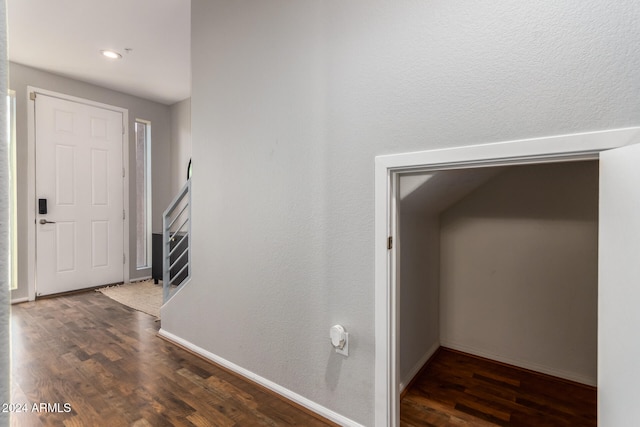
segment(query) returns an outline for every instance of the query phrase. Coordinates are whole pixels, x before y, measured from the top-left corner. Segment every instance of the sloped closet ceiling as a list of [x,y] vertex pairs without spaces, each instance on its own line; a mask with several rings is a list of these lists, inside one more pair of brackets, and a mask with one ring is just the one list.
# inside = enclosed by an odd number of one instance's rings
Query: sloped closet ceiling
[[438,214],[457,202],[498,174],[504,171],[508,167],[488,167],[482,168],[447,170],[403,175],[400,179],[400,192],[402,211],[408,213]]

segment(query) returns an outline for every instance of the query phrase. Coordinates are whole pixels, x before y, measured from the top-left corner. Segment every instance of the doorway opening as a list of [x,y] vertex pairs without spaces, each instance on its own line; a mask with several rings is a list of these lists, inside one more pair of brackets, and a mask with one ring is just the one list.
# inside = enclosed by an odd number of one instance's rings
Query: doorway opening
[[[401,321],[400,316],[401,305],[399,288],[401,269],[400,247],[402,247],[402,237],[399,229],[400,177],[409,173],[473,169],[490,166],[498,167],[601,159],[602,152],[627,145],[632,145],[640,140],[640,128],[629,128],[615,130],[558,136],[402,154],[376,157],[375,192],[375,247],[376,252],[375,319],[376,349],[375,370],[376,426],[399,426],[399,403],[401,379],[400,352]],[[599,341],[597,354],[598,362],[598,393],[602,393],[601,385],[601,366],[616,366],[610,359],[614,351]],[[602,269],[601,256],[598,261],[600,266],[598,285],[602,289],[603,277],[607,280],[606,292],[617,299],[624,298],[616,285],[610,285],[611,268]],[[600,294],[599,298],[598,331],[618,324],[617,313],[608,313],[603,321]],[[610,179],[615,168],[608,166],[607,188],[611,188],[614,179]],[[614,222],[608,209],[607,229]],[[603,414],[601,399],[598,399],[598,413]],[[603,252],[602,239],[599,240],[599,252]],[[600,207],[601,219],[603,202],[601,197]],[[611,247],[607,238],[606,251]],[[615,405],[623,404],[614,398]],[[618,159],[628,153],[619,153]],[[601,160],[601,169],[606,165]],[[613,160],[614,154],[606,158]]]
[[[598,161],[576,161],[575,162],[444,170],[424,173],[400,174],[399,183],[398,224],[400,254],[398,283],[400,388],[403,394],[400,419],[465,419],[518,423],[518,419],[533,423],[539,421],[586,425],[595,425],[597,370]],[[506,368],[503,363],[585,385],[554,382],[549,378]],[[550,394],[535,387],[563,389],[566,393]],[[480,363],[476,357],[489,359]]]

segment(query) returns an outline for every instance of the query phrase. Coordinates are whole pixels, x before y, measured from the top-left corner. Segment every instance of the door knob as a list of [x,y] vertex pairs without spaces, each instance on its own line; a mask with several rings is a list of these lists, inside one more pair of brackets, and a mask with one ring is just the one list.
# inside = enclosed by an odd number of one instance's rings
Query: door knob
[[40,224],[53,224],[56,222],[54,221],[49,221],[45,219],[40,219]]

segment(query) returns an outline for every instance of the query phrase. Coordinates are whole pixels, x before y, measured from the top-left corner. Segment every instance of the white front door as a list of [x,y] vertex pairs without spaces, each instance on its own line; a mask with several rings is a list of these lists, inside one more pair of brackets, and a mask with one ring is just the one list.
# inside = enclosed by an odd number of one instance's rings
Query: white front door
[[640,381],[640,144],[602,152],[600,158],[599,265],[598,316],[598,426],[636,426],[640,417],[640,392],[637,385]]
[[[124,229],[123,186],[123,113],[38,93],[35,102],[36,183],[36,292],[38,296],[70,291],[123,281],[123,233]],[[46,199],[46,214],[41,210]]]

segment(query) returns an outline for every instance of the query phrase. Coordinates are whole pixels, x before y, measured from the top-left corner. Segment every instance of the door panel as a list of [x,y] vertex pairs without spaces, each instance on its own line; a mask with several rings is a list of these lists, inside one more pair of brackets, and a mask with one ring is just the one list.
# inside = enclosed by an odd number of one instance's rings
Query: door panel
[[109,226],[109,221],[92,221],[92,234],[91,238],[92,248],[92,265],[94,268],[103,267],[107,267],[109,262],[109,248],[108,244]]
[[640,394],[638,387],[640,383],[640,341],[639,337],[640,330],[640,144],[602,152],[600,156],[600,204],[599,237],[598,378],[598,408],[599,426],[636,426],[640,417]]
[[55,164],[56,202],[60,205],[75,205],[75,170],[74,166],[75,162],[75,147],[59,145],[56,148]]
[[76,242],[76,222],[60,222],[56,224],[56,233],[54,236],[56,240],[56,249],[55,253],[57,261],[57,273],[68,272],[72,272],[76,270],[76,259],[77,253],[75,244]]
[[92,150],[91,155],[91,187],[92,203],[94,206],[99,205],[103,206],[108,205],[108,173],[109,169],[108,160],[108,151],[104,150]]
[[[36,251],[36,295],[46,295],[123,281],[123,235],[124,231],[123,212],[123,179],[122,175],[123,123],[123,113],[38,93],[35,104],[36,148],[36,197],[48,199],[48,214],[37,214]],[[42,219],[53,223],[40,224]]]

